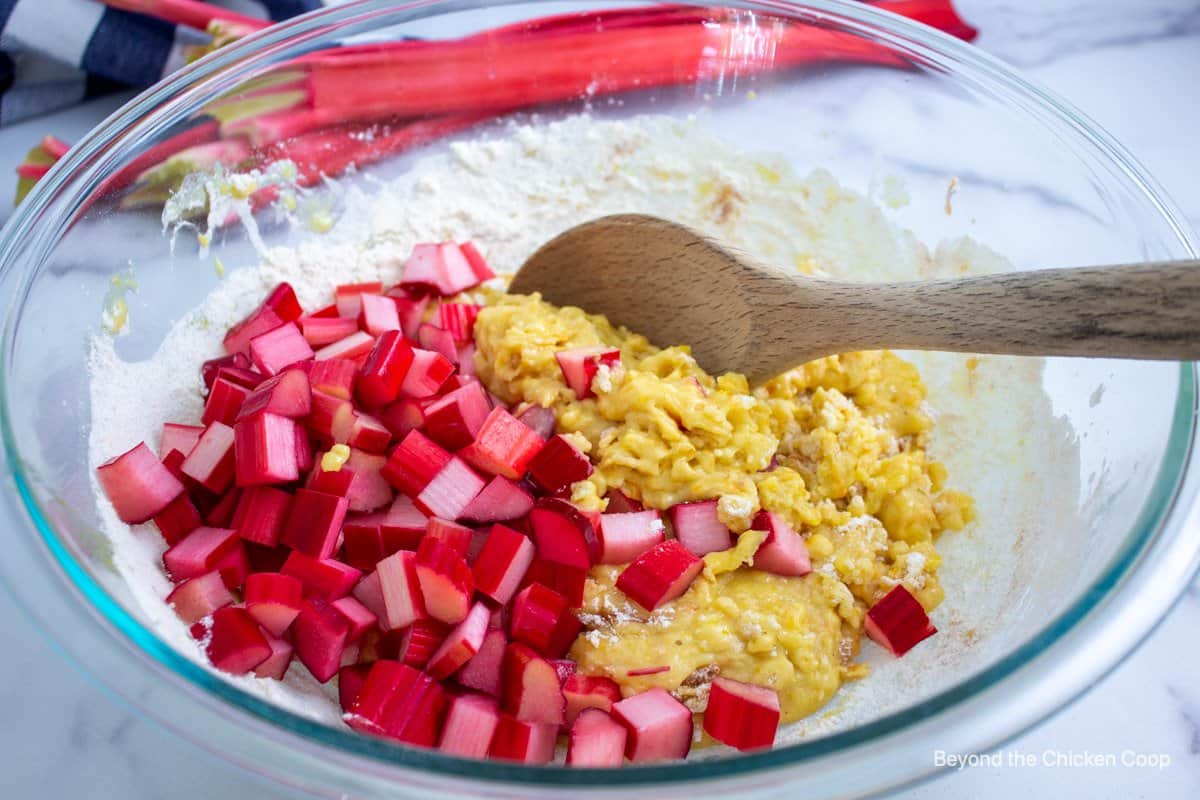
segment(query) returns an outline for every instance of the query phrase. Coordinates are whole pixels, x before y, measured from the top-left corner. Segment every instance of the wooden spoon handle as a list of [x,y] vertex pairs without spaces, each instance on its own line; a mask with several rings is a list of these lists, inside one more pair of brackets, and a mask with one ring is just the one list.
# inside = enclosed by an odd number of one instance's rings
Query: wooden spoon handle
[[[824,306],[813,322],[826,323],[842,337],[836,349],[918,349],[1024,355],[1073,356],[1175,360],[1200,360],[1200,261],[1171,261],[1145,264],[1005,273],[970,278],[890,284],[860,285],[819,281],[796,284],[790,294],[803,302],[810,317],[816,306]],[[811,333],[796,333],[796,341],[812,342]]]

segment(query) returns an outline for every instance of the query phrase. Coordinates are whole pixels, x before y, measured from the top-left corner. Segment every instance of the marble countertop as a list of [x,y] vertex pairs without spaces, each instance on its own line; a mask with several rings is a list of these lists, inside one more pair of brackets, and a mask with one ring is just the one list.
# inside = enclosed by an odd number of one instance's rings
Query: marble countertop
[[[1159,179],[1195,228],[1200,228],[1200,159],[1197,155],[1200,104],[1200,0],[956,0],[965,17],[983,31],[976,45],[1020,67],[1028,76],[1068,98],[1123,142]],[[1158,798],[1200,797],[1200,645],[1200,584],[1199,580],[1137,652],[1080,700],[1003,748],[1007,763],[1032,757],[1033,765],[971,766],[894,796],[903,800],[951,798]],[[0,629],[6,633],[5,656],[0,662],[0,797],[176,798],[257,797],[268,800],[296,795],[219,759],[149,721],[65,661],[55,646],[34,630],[0,592]],[[47,131],[72,141],[119,104],[120,98],[108,99],[0,131],[0,176],[8,176],[25,151]],[[1126,750],[1167,756],[1162,767],[1045,766],[1044,753],[1120,754]],[[9,210],[12,180],[0,180],[0,216]]]

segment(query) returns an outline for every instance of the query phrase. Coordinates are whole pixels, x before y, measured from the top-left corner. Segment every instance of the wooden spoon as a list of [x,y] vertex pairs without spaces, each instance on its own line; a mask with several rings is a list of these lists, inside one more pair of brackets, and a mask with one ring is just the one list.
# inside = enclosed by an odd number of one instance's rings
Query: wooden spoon
[[568,230],[533,253],[514,277],[509,292],[526,294],[537,291],[552,304],[578,306],[642,334],[659,346],[689,344],[698,363],[713,375],[737,370],[756,384],[811,359],[844,352],[887,348],[987,353],[1179,360],[1200,360],[1200,261],[1179,261],[996,274],[977,277],[877,284],[840,282],[803,276],[761,264],[680,224],[645,215],[614,215],[593,220]]

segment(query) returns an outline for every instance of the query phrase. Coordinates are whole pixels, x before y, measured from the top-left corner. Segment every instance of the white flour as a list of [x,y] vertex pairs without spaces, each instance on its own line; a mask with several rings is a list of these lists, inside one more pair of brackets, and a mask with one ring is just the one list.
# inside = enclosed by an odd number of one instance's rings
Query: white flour
[[[411,172],[373,192],[347,191],[343,218],[329,235],[266,252],[261,267],[233,271],[202,305],[179,321],[151,360],[132,364],[119,360],[108,337],[95,338],[90,358],[92,423],[89,449],[93,466],[143,440],[156,447],[162,422],[198,420],[202,406],[200,362],[221,355],[223,332],[251,311],[274,284],[287,279],[308,308],[326,304],[335,284],[379,279],[392,284],[415,242],[472,239],[499,273],[514,270],[537,246],[573,224],[607,213],[642,212],[683,221],[773,263],[864,280],[1004,270],[1007,263],[969,242],[954,242],[931,253],[908,233],[897,229],[871,201],[842,189],[824,171],[797,178],[782,158],[749,156],[702,133],[698,124],[645,116],[629,122],[599,122],[579,117],[540,127],[514,127],[507,135],[452,145],[447,153],[423,159]],[[959,357],[923,356],[919,362],[931,388],[930,401],[939,414],[935,452],[950,465],[951,483],[976,495],[981,522],[962,535],[949,535],[944,573],[948,599],[933,617],[943,632],[899,662],[880,659],[877,674],[844,690],[829,711],[797,724],[780,736],[783,741],[860,721],[917,699],[981,663],[988,649],[977,645],[1004,616],[1020,551],[1012,542],[1012,531],[1046,514],[1047,503],[1069,514],[1075,494],[1061,485],[1041,490],[1009,487],[993,466],[1002,463],[1005,476],[1024,475],[1038,454],[1023,450],[1021,441],[1067,442],[1055,426],[1040,386],[1040,361],[983,358],[969,383]],[[101,496],[98,504],[114,550],[114,561],[140,604],[142,617],[176,648],[201,662],[203,656],[162,599],[170,589],[160,565],[162,540],[152,525],[130,527],[121,523]],[[285,683],[249,678],[229,679],[289,709],[320,719],[337,721],[336,700],[298,667]],[[994,396],[979,389],[1003,386]]]

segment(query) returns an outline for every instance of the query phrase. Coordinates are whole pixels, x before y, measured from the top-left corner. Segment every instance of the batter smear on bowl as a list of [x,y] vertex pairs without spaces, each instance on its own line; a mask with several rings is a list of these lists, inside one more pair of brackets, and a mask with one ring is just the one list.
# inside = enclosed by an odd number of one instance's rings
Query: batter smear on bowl
[[[97,484],[112,504],[111,532],[157,543],[159,593],[213,666],[255,686],[281,680],[304,696],[334,690],[341,720],[355,730],[460,755],[546,763],[562,737],[568,765],[603,766],[685,757],[697,740],[748,750],[772,745],[779,725],[801,719],[825,705],[845,681],[866,677],[858,652],[866,635],[898,657],[936,632],[927,615],[943,601],[936,539],[973,519],[971,498],[948,487],[946,470],[926,453],[933,425],[917,369],[890,352],[857,353],[810,362],[752,391],[741,375],[707,376],[684,345],[662,348],[597,316],[502,291],[511,260],[483,229],[477,246],[463,237],[410,241],[402,258],[371,260],[345,283],[268,264],[255,273],[254,305],[214,330],[186,317],[172,334],[219,342],[220,351],[194,364],[199,391],[150,424],[155,433],[97,455]],[[822,203],[839,203],[825,176],[802,183],[760,163],[737,197],[824,193]],[[592,139],[597,154],[630,152],[650,134],[696,144],[683,128],[655,121],[644,127],[609,126],[616,143]],[[700,202],[682,206],[718,225],[730,224],[729,208],[710,214],[711,188],[656,166],[666,195],[688,181]],[[506,144],[485,143],[459,153],[468,174]],[[92,363],[122,369],[99,342]],[[455,173],[418,175],[416,188]]]

